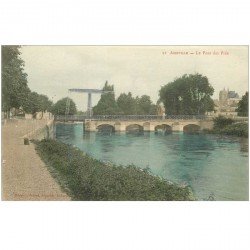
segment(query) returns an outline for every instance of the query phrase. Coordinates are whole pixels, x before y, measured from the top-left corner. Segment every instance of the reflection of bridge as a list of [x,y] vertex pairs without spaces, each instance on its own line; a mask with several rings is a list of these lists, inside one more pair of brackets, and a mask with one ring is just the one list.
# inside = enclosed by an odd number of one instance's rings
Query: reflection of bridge
[[183,131],[191,129],[192,131],[194,130],[211,129],[213,126],[213,122],[212,118],[205,116],[198,115],[200,116],[181,115],[177,116],[171,115],[166,116],[144,115],[127,115],[129,116],[121,115],[107,115],[103,116],[94,116],[90,118],[86,116],[56,116],[55,119],[57,121],[77,121],[85,123],[85,131],[97,131],[104,127],[110,127],[114,131],[126,131],[137,128],[142,131],[154,131],[160,129],[171,131]]

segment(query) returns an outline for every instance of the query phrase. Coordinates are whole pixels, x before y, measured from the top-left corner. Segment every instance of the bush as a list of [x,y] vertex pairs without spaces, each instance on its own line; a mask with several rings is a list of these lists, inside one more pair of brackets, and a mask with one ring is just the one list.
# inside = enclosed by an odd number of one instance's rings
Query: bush
[[204,129],[203,131],[204,133],[213,134],[230,135],[235,136],[244,137],[248,138],[248,123],[244,122],[236,122],[229,118],[221,117],[219,117],[214,119],[215,123],[214,124],[214,128],[211,130]]
[[234,122],[233,119],[224,117],[223,116],[219,116],[213,119],[214,123],[214,129],[220,129],[232,124]]
[[67,190],[68,194],[75,200],[194,200],[192,193],[188,187],[181,187],[175,184],[172,184],[162,178],[155,176],[132,165],[126,167],[118,166],[111,164],[106,164],[98,160],[92,158],[81,151],[69,145],[53,140],[44,139],[40,142],[36,141],[36,148],[39,153],[48,166],[52,174],[57,180],[64,190]]
[[227,126],[219,132],[221,133],[219,134],[233,135],[241,137],[248,137],[248,123],[234,123],[236,124],[232,124]]

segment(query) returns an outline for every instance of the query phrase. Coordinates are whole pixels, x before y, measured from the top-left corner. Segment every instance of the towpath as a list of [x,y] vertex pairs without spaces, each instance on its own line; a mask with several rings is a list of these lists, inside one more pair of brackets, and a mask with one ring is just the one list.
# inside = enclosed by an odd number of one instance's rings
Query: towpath
[[39,129],[46,125],[47,121],[45,120],[14,120],[3,125],[2,126],[2,200],[37,200],[41,201],[54,200],[70,200],[69,196],[61,190],[60,186],[56,182],[50,174],[44,163],[36,152],[33,142],[29,145],[24,145],[23,140],[21,137],[33,130]]

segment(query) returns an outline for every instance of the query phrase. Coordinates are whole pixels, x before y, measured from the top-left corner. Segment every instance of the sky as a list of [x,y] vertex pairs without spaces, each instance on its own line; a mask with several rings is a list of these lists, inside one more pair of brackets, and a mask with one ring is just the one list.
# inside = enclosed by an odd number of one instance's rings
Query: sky
[[[208,77],[210,83],[215,89],[213,98],[218,99],[219,91],[224,88],[238,92],[241,97],[248,89],[248,46],[22,46],[21,51],[21,56],[25,63],[25,71],[28,75],[28,84],[31,90],[46,95],[55,102],[64,97],[68,96],[74,100],[77,106],[78,110],[86,110],[87,106],[87,95],[78,93],[69,93],[68,88],[83,88],[102,89],[106,81],[114,86],[116,98],[122,93],[132,92],[133,96],[149,95],[154,103],[157,101],[160,88],[164,85],[185,74],[190,74],[199,73]],[[93,107],[100,98],[99,93],[92,96]]]

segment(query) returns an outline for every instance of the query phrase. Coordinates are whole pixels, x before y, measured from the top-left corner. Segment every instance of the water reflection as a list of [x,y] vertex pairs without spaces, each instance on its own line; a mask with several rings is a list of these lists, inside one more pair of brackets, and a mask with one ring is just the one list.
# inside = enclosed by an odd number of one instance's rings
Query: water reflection
[[97,133],[96,136],[96,141],[100,142],[98,143],[100,148],[101,153],[108,153],[106,152],[112,153],[114,150],[115,146],[115,142],[114,140],[110,140],[109,138],[114,135],[111,133]]
[[85,140],[89,142],[90,143],[94,143],[96,139],[96,135],[98,135],[94,132],[84,132],[83,135],[83,140]]
[[240,151],[243,152],[248,153],[249,149],[248,147],[249,143],[248,139],[246,138],[241,138],[239,142],[240,142]]
[[72,124],[62,123],[58,123],[60,124],[56,124],[56,138],[62,138],[66,140],[74,139],[76,135],[76,131],[75,130],[77,126],[77,124]]

